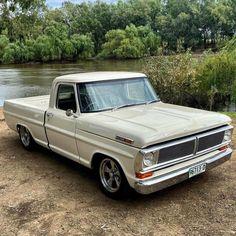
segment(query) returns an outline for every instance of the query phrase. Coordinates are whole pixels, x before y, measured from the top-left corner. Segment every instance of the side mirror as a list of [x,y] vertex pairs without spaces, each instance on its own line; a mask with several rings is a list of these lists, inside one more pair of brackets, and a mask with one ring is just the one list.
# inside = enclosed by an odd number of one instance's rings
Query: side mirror
[[74,113],[72,109],[67,109],[65,113],[66,113],[66,116],[71,117],[73,114],[74,116]]
[[72,109],[67,109],[65,113],[66,115],[66,116],[70,117],[73,116],[74,118],[78,118],[78,117],[74,112]]

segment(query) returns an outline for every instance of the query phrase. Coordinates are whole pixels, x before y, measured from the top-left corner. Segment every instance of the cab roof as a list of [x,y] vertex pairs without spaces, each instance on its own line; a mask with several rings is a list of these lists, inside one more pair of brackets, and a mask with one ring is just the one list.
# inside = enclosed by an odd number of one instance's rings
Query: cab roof
[[104,81],[109,80],[126,79],[131,78],[135,78],[146,77],[146,75],[142,73],[130,72],[89,72],[87,73],[81,73],[65,75],[58,77],[55,78],[54,83],[63,82],[71,82],[75,83],[90,82]]

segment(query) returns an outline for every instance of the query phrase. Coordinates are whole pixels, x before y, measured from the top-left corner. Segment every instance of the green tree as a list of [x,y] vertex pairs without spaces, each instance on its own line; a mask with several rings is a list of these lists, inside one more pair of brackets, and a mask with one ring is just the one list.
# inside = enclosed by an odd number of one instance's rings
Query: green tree
[[[41,23],[41,17],[42,13],[45,9],[45,0],[31,0],[33,1],[28,0],[22,1],[24,0],[3,0],[0,4],[0,30],[7,32],[7,35],[10,41],[23,40],[28,39],[36,34],[36,29],[38,30]],[[39,33],[37,31],[37,36]]]
[[153,33],[149,27],[145,27],[143,26],[137,27],[131,24],[131,25],[126,27],[125,30],[117,29],[119,30],[113,30],[109,31],[106,35],[106,40],[107,42],[103,45],[103,49],[100,55],[101,57],[110,58],[130,58],[128,59],[135,58],[140,58],[144,56],[151,55],[155,55],[159,46],[160,41],[158,37]]
[[0,35],[0,61],[2,62],[5,49],[8,45],[9,43],[9,39],[4,35]]
[[[68,1],[64,2],[61,8],[49,9],[45,6],[45,0],[2,0],[0,4],[0,35],[5,35],[11,44],[8,48],[8,55],[12,55],[11,51],[15,51],[19,44],[24,48],[27,54],[23,60],[23,57],[20,61],[32,61],[75,60],[78,58],[87,58],[98,54],[105,57],[112,58],[138,58],[146,56],[155,55],[161,52],[168,54],[185,51],[188,49],[205,49],[210,47],[217,50],[219,46],[225,45],[228,40],[235,34],[236,22],[236,2],[232,0],[129,0],[119,0],[115,3],[111,4],[102,1],[88,2],[83,2],[79,4],[74,4]],[[78,42],[74,42],[73,35],[78,38]],[[44,43],[48,51],[46,52],[43,48]],[[18,60],[7,60],[9,61],[19,61]],[[4,54],[3,50],[0,56]]]
[[64,43],[63,43],[68,37],[68,27],[57,22],[53,21],[49,22],[46,28],[44,29],[45,35],[49,37],[51,48],[50,53],[51,51],[51,60],[61,60],[62,58],[62,53],[64,45]]
[[66,39],[62,41],[62,59],[67,60],[73,60],[75,56],[76,52],[75,48],[72,42],[70,41],[72,40]]
[[80,58],[84,59],[91,58],[94,54],[94,44],[92,40],[90,35],[83,35],[75,34],[71,36],[71,41],[74,46],[75,52],[75,57],[76,59]]
[[231,0],[220,0],[218,4],[214,5],[215,6],[211,9],[211,13],[216,23],[217,31],[217,36],[224,39],[224,38],[228,36],[232,36],[234,32],[235,21],[233,8],[232,8],[231,4]]
[[5,47],[4,52],[2,59],[2,62],[5,63],[23,63],[28,62],[31,58],[31,52],[30,52],[28,47],[20,42],[21,41],[18,41],[14,43],[10,43]]
[[150,56],[157,55],[158,51],[160,48],[161,41],[160,37],[155,34],[149,26],[139,26],[138,28],[137,26],[138,36],[141,40],[145,47],[145,54],[146,56]]
[[36,61],[47,62],[51,60],[52,60],[54,52],[53,51],[53,45],[52,41],[50,37],[46,35],[42,35],[37,38],[34,44],[34,48],[35,58]]

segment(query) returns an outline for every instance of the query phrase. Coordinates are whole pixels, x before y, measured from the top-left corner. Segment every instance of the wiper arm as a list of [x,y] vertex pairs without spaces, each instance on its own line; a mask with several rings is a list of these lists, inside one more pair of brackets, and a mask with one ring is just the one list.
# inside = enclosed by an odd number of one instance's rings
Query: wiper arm
[[113,110],[113,111],[118,109],[132,106],[139,105],[137,104],[133,103],[135,104],[131,103],[133,104],[126,104],[114,107]]
[[156,99],[157,100],[153,100],[151,101],[138,103],[126,104],[114,107],[112,110],[112,111],[122,108],[134,106],[139,105],[146,105],[156,102],[160,101]]
[[157,99],[153,100],[152,100],[145,103],[147,105],[153,103],[161,101]]

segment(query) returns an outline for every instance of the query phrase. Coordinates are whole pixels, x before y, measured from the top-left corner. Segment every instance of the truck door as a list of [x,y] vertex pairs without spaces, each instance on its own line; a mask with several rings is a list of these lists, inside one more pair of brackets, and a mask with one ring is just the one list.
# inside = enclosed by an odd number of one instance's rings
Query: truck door
[[77,101],[76,89],[75,85],[71,84],[63,84],[65,83],[57,85],[58,86],[54,88],[57,90],[54,94],[55,97],[54,102],[54,107],[49,108],[46,115],[45,125],[50,149],[56,152],[73,160],[78,161],[79,159],[76,143],[75,136],[76,123],[76,119],[75,115],[69,116],[66,115],[66,111],[69,109],[73,110],[74,113],[76,113],[78,108]]

